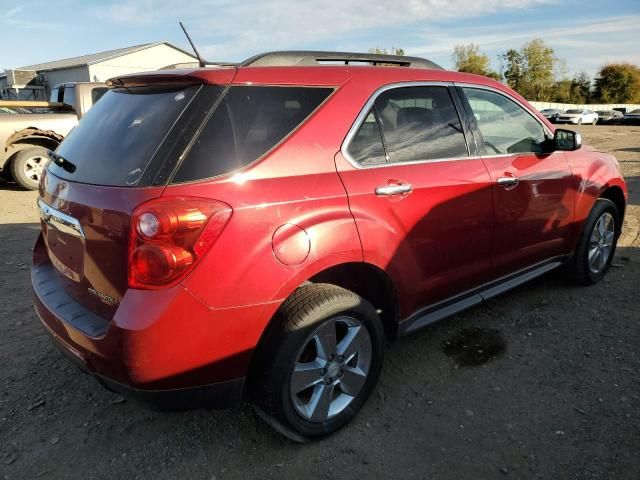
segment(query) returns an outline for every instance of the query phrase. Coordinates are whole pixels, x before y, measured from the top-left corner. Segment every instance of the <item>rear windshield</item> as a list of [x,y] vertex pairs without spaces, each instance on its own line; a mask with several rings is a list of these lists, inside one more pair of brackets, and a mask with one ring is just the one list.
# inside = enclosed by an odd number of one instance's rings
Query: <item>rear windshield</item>
[[302,123],[333,92],[330,88],[275,86],[233,86],[220,98],[225,89],[219,86],[206,85],[175,89],[127,89],[110,90],[93,107],[57,149],[57,153],[77,167],[73,174],[50,161],[49,168],[56,176],[78,182],[114,186],[143,186],[165,184],[169,181],[176,183],[205,179],[225,174],[246,166],[258,159],[278,144]]
[[49,168],[56,176],[79,182],[115,186],[137,185],[152,157],[174,123],[199,88],[193,86],[181,89],[133,89],[108,91],[93,107],[58,147],[57,153],[77,167],[72,174],[50,161]]
[[185,182],[214,177],[236,170],[253,162],[270,150],[287,136],[311,114],[332,92],[330,88],[269,86],[235,86],[230,88],[201,131],[173,179],[173,183]]

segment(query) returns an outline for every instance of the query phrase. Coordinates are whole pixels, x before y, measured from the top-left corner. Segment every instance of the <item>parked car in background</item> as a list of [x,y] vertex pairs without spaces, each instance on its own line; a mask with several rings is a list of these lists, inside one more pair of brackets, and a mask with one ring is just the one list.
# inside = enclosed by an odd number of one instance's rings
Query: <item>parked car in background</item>
[[557,117],[564,113],[562,110],[554,109],[543,109],[540,113],[546,118],[554,124],[557,118]]
[[0,108],[6,109],[4,114],[0,114],[0,175],[15,182],[24,189],[37,190],[39,180],[44,167],[48,160],[48,150],[55,150],[63,139],[107,89],[104,83],[75,82],[58,85],[53,89],[51,102],[27,101],[0,101]]
[[[385,339],[413,332],[563,265],[577,281],[590,286],[601,280],[612,262],[624,215],[627,191],[615,157],[581,145],[580,133],[555,128],[523,98],[503,84],[487,77],[443,70],[428,60],[403,56],[325,52],[279,52],[255,56],[238,66],[162,71],[111,79],[111,88],[54,152],[41,181],[38,204],[42,230],[33,249],[32,281],[35,308],[48,333],[70,358],[108,387],[169,408],[192,406],[230,406],[247,399],[281,433],[300,441],[320,438],[338,430],[354,417],[374,389],[383,364]],[[321,60],[340,61],[343,65],[323,65]]]
[[636,109],[636,110],[631,111],[624,115],[623,122],[626,125],[640,125],[640,109]]
[[596,112],[598,115],[598,124],[620,124],[624,118],[624,114],[622,112],[615,110],[601,110]]
[[556,118],[556,123],[562,124],[565,123],[578,124],[576,125],[585,124],[591,124],[595,125],[598,121],[598,114],[593,111],[586,109],[570,109]]

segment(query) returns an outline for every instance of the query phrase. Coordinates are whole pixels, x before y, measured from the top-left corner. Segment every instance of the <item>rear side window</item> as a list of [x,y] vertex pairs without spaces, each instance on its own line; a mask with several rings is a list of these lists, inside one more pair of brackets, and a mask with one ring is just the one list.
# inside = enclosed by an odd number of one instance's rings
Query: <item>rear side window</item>
[[75,108],[75,87],[71,86],[72,87],[65,87],[63,92],[63,103],[73,108]]
[[199,87],[193,87],[164,89],[154,88],[120,89],[108,91],[89,111],[58,147],[57,153],[76,166],[76,170],[72,174],[50,161],[48,167],[56,176],[77,182],[116,186],[132,186],[137,185],[152,157],[177,119],[187,106]]
[[108,90],[108,88],[106,87],[97,87],[91,90],[92,105],[96,103]]
[[383,137],[390,163],[396,163],[468,156],[468,152],[462,126],[448,88],[437,86],[418,86],[392,89],[381,94],[373,104],[381,125]]
[[332,88],[268,86],[235,86],[230,88],[204,126],[173,178],[173,183],[177,183],[210,178],[234,171],[250,164],[262,156],[279,143],[305,120],[332,92]]

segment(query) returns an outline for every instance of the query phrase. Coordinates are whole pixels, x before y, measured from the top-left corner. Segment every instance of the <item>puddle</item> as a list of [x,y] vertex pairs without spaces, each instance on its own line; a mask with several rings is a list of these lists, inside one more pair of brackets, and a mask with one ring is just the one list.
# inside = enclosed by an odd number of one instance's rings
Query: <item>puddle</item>
[[488,329],[474,328],[472,329],[465,329],[458,332],[442,344],[442,349],[445,354],[453,358],[456,363],[461,366],[475,366],[480,365],[501,354],[506,350],[506,341],[498,330]]

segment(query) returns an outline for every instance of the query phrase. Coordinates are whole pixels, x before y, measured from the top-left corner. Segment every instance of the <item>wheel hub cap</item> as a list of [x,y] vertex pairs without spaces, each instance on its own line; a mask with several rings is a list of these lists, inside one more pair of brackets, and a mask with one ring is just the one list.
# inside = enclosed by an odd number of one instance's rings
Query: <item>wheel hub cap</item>
[[590,271],[595,274],[600,273],[606,266],[612,251],[615,234],[615,223],[611,214],[606,211],[596,222],[590,239],[588,253],[588,263]]
[[307,420],[314,422],[322,422],[340,413],[354,400],[363,388],[370,369],[372,352],[372,342],[366,327],[357,319],[347,316],[331,318],[318,327],[305,342],[297,357],[290,379],[290,392],[293,405],[298,414]]

